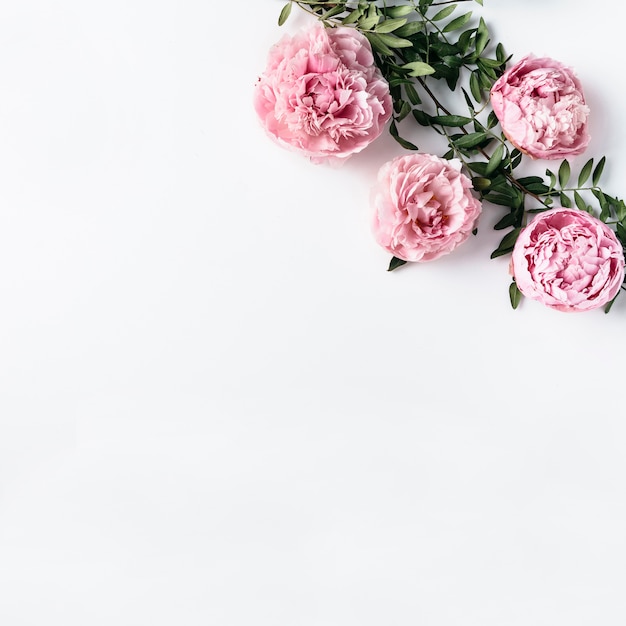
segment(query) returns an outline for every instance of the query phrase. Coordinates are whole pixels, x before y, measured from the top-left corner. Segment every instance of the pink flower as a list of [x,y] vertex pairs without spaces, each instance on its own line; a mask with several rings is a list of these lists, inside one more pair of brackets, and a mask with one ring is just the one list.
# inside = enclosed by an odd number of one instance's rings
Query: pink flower
[[577,209],[555,208],[537,215],[531,223],[521,231],[513,250],[511,262],[511,272],[522,294],[550,308],[565,312],[584,311],[600,307],[611,301],[617,294],[624,280],[624,255],[622,246],[615,234],[608,226],[588,213]]
[[505,136],[519,149],[533,158],[558,159],[582,153],[588,145],[590,138],[587,132],[588,107],[585,102],[580,82],[571,70],[560,63],[549,58],[536,58],[529,54],[509,69],[493,84],[490,97],[493,110],[499,120]]
[[255,86],[254,107],[269,136],[284,147],[302,152],[314,162],[340,162],[362,150],[381,134],[392,113],[392,101],[388,84],[375,64],[370,44],[363,34],[350,27],[327,28],[315,23],[313,28],[291,37],[285,36],[271,48],[266,69]]
[[429,154],[414,153],[398,157],[384,164],[379,171],[377,181],[372,190],[372,203],[375,209],[372,227],[376,242],[398,258],[407,261],[430,261],[449,253],[468,238],[481,211],[481,203],[471,195],[472,184],[469,178],[461,173],[461,162],[457,159],[446,160]]

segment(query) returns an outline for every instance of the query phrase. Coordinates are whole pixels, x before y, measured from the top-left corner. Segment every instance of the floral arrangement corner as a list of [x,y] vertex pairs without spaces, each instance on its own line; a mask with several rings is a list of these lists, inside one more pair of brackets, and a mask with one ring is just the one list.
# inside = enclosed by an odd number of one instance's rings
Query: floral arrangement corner
[[[504,233],[490,258],[509,256],[509,301],[515,310],[524,296],[558,312],[579,312],[602,308],[607,313],[625,286],[626,204],[600,187],[607,158],[587,158],[576,174],[571,167],[589,147],[588,121],[591,114],[580,80],[572,69],[557,60],[528,53],[516,62],[501,43],[493,42],[486,21],[463,6],[472,1],[482,6],[482,0],[459,0],[453,3],[430,0],[396,0],[394,4],[359,0],[288,0],[278,15],[278,25],[284,26],[295,6],[316,18],[309,27],[284,36],[271,48],[254,90],[254,109],[270,139],[318,164],[338,165],[367,148],[386,130],[407,153],[381,165],[371,193],[373,239],[390,254],[389,272],[410,263],[430,262],[453,252],[470,237],[484,208],[499,212],[493,228]],[[422,153],[410,133],[436,133],[442,145],[441,154]],[[523,163],[545,164],[544,175],[524,175]]]

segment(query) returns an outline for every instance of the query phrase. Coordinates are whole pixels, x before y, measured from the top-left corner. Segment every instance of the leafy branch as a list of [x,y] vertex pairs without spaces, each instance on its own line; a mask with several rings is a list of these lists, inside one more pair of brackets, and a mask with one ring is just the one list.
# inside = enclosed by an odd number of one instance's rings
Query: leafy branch
[[[455,1],[411,0],[396,5],[360,0],[289,0],[280,13],[279,24],[285,23],[294,4],[313,15],[327,27],[350,26],[361,32],[371,44],[376,64],[389,84],[393,103],[393,113],[389,128],[390,135],[406,150],[419,150],[418,146],[404,135],[405,120],[412,119],[418,126],[430,128],[440,135],[448,146],[443,158],[458,158],[471,176],[474,188],[482,201],[503,209],[506,213],[493,225],[496,231],[506,231],[490,258],[494,258],[512,253],[517,237],[532,215],[558,205],[566,208],[575,207],[594,215],[614,229],[619,240],[626,250],[626,206],[624,201],[604,191],[600,184],[607,159],[589,159],[574,178],[567,158],[561,161],[556,172],[546,168],[544,176],[518,174],[525,155],[509,141],[500,128],[498,119],[489,106],[489,95],[492,85],[505,70],[510,59],[501,43],[494,43],[484,18],[475,19],[472,11],[462,11],[461,4],[472,1],[482,6],[482,0],[459,0]],[[461,94],[465,112],[461,114],[453,113],[438,95],[441,83],[453,94]],[[522,296],[513,281],[509,291],[512,306],[516,308]],[[406,263],[394,257],[389,265],[390,272]]]

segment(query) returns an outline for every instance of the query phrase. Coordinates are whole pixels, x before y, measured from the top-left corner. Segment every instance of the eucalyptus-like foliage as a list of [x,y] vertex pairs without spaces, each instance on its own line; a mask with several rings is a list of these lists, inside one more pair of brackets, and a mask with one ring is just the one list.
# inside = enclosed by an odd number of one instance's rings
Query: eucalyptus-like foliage
[[[285,24],[294,4],[316,17],[327,27],[350,26],[364,34],[371,44],[376,63],[389,84],[393,103],[393,114],[388,131],[402,147],[408,150],[419,150],[414,140],[407,138],[405,130],[410,122],[439,134],[448,146],[443,158],[459,158],[464,165],[482,202],[490,204],[504,213],[493,228],[504,233],[491,258],[510,255],[520,232],[534,213],[557,206],[578,208],[595,216],[613,228],[622,246],[626,249],[626,205],[623,200],[604,191],[600,184],[607,159],[589,159],[575,176],[567,159],[560,161],[554,171],[546,168],[545,175],[517,175],[525,156],[503,134],[496,116],[489,106],[489,93],[493,84],[505,70],[511,58],[502,44],[493,41],[485,20],[466,8],[468,1],[483,5],[482,0],[437,1],[433,0],[398,0],[396,4],[385,1],[347,0],[289,0],[281,10],[278,23]],[[451,111],[441,91],[452,92],[463,108],[462,113]],[[522,295],[513,281],[509,289],[510,304],[517,309]],[[391,272],[407,263],[393,257],[388,265]]]

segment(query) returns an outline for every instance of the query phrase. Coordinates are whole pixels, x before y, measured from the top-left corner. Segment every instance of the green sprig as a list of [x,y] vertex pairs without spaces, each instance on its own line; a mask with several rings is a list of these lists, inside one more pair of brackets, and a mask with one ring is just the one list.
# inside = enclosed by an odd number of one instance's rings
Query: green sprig
[[[454,1],[412,0],[392,5],[363,0],[290,0],[280,11],[279,24],[285,23],[295,5],[318,18],[326,27],[351,26],[367,37],[372,47],[376,64],[389,84],[393,103],[393,115],[389,127],[390,135],[406,150],[419,150],[418,146],[404,134],[407,124],[414,123],[423,128],[429,128],[445,139],[448,148],[443,157],[460,159],[472,180],[474,189],[483,203],[488,203],[503,213],[493,228],[504,233],[491,258],[510,255],[519,234],[533,214],[558,206],[574,207],[594,215],[613,229],[626,250],[626,203],[602,189],[601,182],[607,158],[588,159],[576,174],[567,158],[561,161],[555,171],[547,169],[544,175],[517,175],[524,156],[501,131],[497,117],[489,107],[488,95],[493,84],[504,71],[511,58],[501,43],[493,41],[487,25],[482,17],[476,19],[472,11],[464,11],[461,4],[472,1],[482,6],[482,0],[458,0]],[[461,113],[450,111],[439,96],[442,87],[462,95],[466,111]],[[509,288],[509,299],[514,310],[519,306],[522,295],[514,281]],[[388,270],[392,271],[407,263],[392,257]]]

